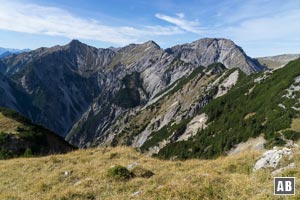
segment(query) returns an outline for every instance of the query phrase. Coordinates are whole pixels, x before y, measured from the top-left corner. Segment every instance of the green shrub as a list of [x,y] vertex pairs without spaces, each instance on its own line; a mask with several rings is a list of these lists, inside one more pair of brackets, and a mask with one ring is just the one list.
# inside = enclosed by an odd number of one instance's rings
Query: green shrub
[[131,172],[125,167],[118,165],[111,167],[108,171],[107,173],[110,178],[117,180],[122,180],[120,181],[129,180],[131,178],[133,178],[133,173]]
[[33,155],[33,153],[31,149],[30,148],[26,148],[26,149],[23,155],[25,157],[32,157]]
[[3,150],[1,147],[0,149],[0,160],[5,159],[9,159],[14,157],[14,155],[12,151],[10,150]]
[[282,146],[286,144],[286,143],[281,137],[277,136],[275,136],[275,137],[269,140],[268,139],[264,146],[268,149],[269,149],[275,146]]
[[0,144],[3,144],[7,142],[9,138],[9,134],[2,132],[0,134]]
[[299,139],[300,137],[300,133],[295,131],[289,130],[285,130],[287,131],[283,131],[283,134],[285,138],[290,140],[294,140],[294,141]]
[[25,131],[27,130],[23,127],[19,127],[18,125],[17,130],[17,132],[20,133]]

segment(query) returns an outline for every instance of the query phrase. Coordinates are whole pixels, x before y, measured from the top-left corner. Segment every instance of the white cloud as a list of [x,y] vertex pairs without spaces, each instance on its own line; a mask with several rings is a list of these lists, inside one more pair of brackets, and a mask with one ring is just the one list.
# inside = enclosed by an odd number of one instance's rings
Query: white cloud
[[176,15],[181,19],[183,19],[185,17],[184,13],[177,13]]
[[139,28],[124,26],[110,26],[102,24],[96,20],[85,19],[73,15],[69,12],[60,8],[43,6],[32,4],[23,4],[19,2],[0,1],[0,29],[35,34],[41,34],[55,36],[63,36],[71,39],[75,38],[80,39],[88,39],[112,43],[120,45],[124,45],[133,42],[139,41],[148,36],[165,35],[170,35],[179,34],[184,32],[177,27],[173,26],[162,27],[164,26],[147,26]]
[[226,28],[225,31],[230,36],[240,40],[254,41],[261,40],[272,40],[276,43],[276,40],[284,40],[293,38],[294,41],[297,38],[300,31],[300,26],[298,25],[300,20],[300,10],[291,10],[288,12],[278,13],[276,16],[264,17],[247,20],[245,20],[239,24],[235,26]]
[[222,26],[218,27],[212,35],[214,37],[223,37],[230,38],[238,44],[242,46],[249,55],[254,56],[263,56],[280,54],[287,53],[300,53],[300,40],[299,38],[300,26],[298,25],[300,20],[300,9],[291,9],[287,11],[277,12],[272,15],[259,16],[248,19],[241,20],[239,23],[234,23],[226,26]]
[[184,14],[182,13],[177,13],[176,16],[178,17],[174,17],[158,13],[155,16],[159,19],[160,19],[175,25],[185,31],[194,33],[199,34],[203,34],[205,29],[201,27],[199,21],[197,20],[193,21],[189,21],[184,19]]

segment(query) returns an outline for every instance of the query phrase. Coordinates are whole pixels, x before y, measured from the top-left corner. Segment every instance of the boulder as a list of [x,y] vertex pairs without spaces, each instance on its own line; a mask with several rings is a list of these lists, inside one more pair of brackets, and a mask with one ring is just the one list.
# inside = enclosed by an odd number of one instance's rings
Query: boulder
[[280,150],[276,147],[274,147],[273,150],[266,151],[263,155],[256,163],[253,169],[253,171],[256,171],[263,168],[272,168],[276,169],[279,167],[279,163],[282,157],[285,156],[292,156],[292,150],[288,148],[284,148]]

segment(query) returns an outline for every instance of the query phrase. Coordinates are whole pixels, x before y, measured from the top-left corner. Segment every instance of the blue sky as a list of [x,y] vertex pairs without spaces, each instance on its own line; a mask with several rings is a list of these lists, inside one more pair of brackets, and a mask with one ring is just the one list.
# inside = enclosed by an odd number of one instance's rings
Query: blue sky
[[43,46],[47,47],[66,44],[72,39],[78,39],[87,44],[98,47],[124,46],[130,43],[142,43],[149,40],[155,40],[163,49],[175,45],[190,42],[201,38],[210,37],[227,38],[232,40],[244,49],[247,54],[254,57],[290,53],[300,53],[300,0],[294,0],[188,0],[108,0],[8,0],[0,0],[0,46],[8,48],[28,48],[33,49]]

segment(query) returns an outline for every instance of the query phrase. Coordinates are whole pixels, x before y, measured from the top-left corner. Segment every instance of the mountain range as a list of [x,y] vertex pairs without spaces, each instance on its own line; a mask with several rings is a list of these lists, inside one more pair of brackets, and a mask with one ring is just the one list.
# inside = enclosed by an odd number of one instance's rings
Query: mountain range
[[268,68],[275,69],[285,66],[289,62],[296,59],[300,57],[300,54],[285,54],[281,55],[273,56],[262,57],[256,58],[259,63],[264,66],[267,66]]
[[18,54],[23,52],[27,52],[31,50],[29,49],[21,49],[23,50],[18,49],[4,48],[0,47],[0,58],[2,58],[9,55],[14,54]]
[[[243,50],[232,41],[227,39],[206,38],[187,44],[177,45],[167,49],[162,49],[153,40],[140,44],[133,44],[120,48],[99,49],[74,40],[67,45],[48,48],[40,48],[33,51],[10,55],[0,59],[0,106],[16,110],[38,124],[42,125],[58,134],[74,145],[81,147],[89,147],[103,145],[129,145],[151,154],[166,158],[176,157],[180,158],[201,157],[207,158],[223,154],[239,143],[245,141],[249,138],[264,135],[268,146],[282,144],[289,139],[284,138],[285,130],[296,131],[290,124],[297,123],[298,109],[297,98],[299,60],[289,64],[291,66],[272,72],[258,60],[248,57]],[[258,106],[265,105],[266,111]],[[281,126],[277,122],[282,120]],[[286,113],[280,118],[282,112]],[[224,122],[228,123],[225,127]]]

